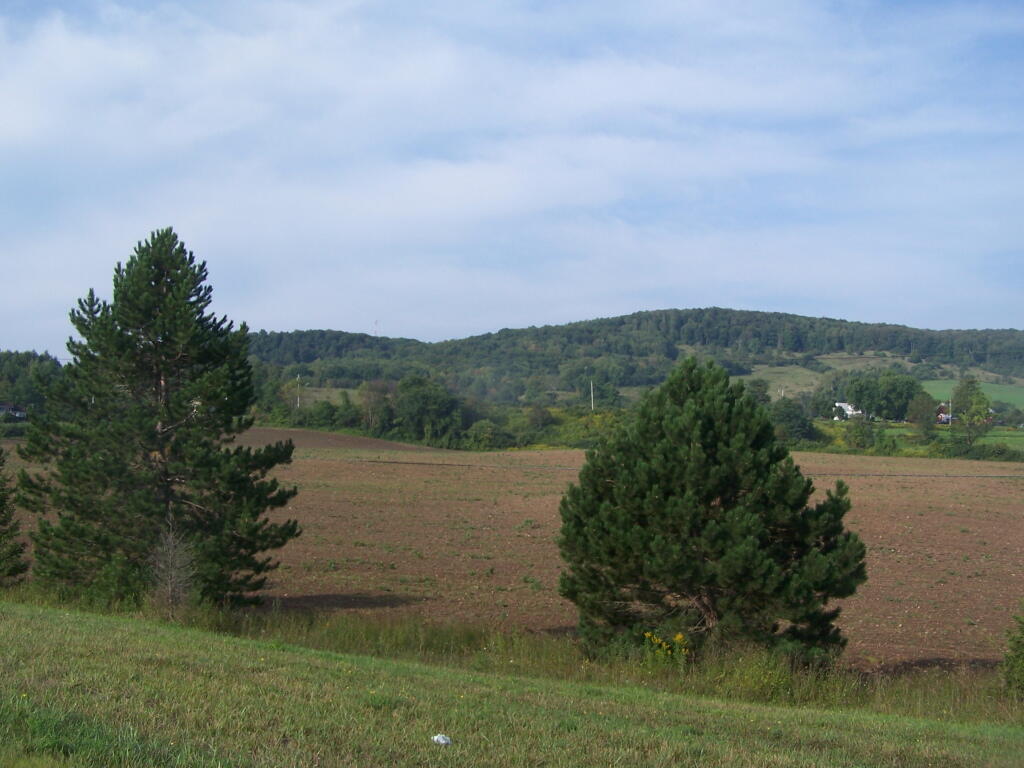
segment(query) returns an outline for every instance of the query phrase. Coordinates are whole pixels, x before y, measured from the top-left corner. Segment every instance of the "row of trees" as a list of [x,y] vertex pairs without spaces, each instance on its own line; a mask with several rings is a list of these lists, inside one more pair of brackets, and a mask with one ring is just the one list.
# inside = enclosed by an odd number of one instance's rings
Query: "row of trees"
[[[747,391],[759,402],[767,406],[776,427],[776,435],[790,445],[804,445],[810,442],[839,442],[848,449],[891,455],[899,451],[899,440],[885,429],[881,421],[909,422],[915,430],[910,440],[918,446],[925,445],[935,455],[999,459],[1024,459],[1014,450],[1002,445],[982,445],[979,441],[995,426],[1001,424],[1015,426],[1024,423],[1024,412],[1011,404],[989,401],[976,377],[963,377],[953,390],[949,403],[941,403],[925,391],[917,379],[900,368],[828,374],[812,394],[769,401],[767,382],[757,379],[746,380]],[[811,418],[846,419],[846,415],[834,406],[836,402],[848,402],[864,413],[844,423],[838,438],[833,430],[818,429]],[[937,425],[940,415],[949,416],[950,407],[952,411],[952,425],[940,442]]]
[[[162,584],[180,597],[189,592],[206,601],[238,603],[252,601],[277,563],[267,554],[300,534],[298,523],[290,519],[272,521],[266,513],[285,506],[296,493],[267,475],[275,466],[290,461],[293,446],[287,441],[256,449],[234,444],[235,437],[252,425],[250,410],[255,398],[247,352],[249,331],[207,311],[212,300],[205,264],[196,261],[171,229],[154,232],[114,274],[112,302],[101,301],[91,289],[70,314],[77,337],[67,344],[72,360],[45,388],[45,408],[34,414],[20,455],[39,469],[20,472],[17,490],[18,504],[37,515],[38,525],[32,533],[34,577],[61,589],[106,600],[136,600]],[[4,546],[14,528],[0,506],[0,551],[15,561],[20,556]]]
[[35,410],[43,405],[44,398],[43,391],[60,373],[60,365],[57,359],[45,353],[0,351],[0,401],[14,404],[29,411]]
[[[274,368],[255,362],[261,396],[258,402],[261,417],[273,423],[329,429],[355,429],[374,436],[425,443],[441,447],[480,450],[535,444],[565,444],[587,447],[593,443],[593,431],[582,423],[592,421],[588,397],[570,407],[495,405],[460,397],[438,380],[417,372],[406,376],[396,384],[381,379],[361,384],[352,398],[345,390],[333,401],[322,400],[296,407],[304,397],[296,379],[273,377]],[[769,411],[778,438],[791,447],[837,440],[835,435],[814,425],[813,418],[845,417],[834,403],[846,401],[868,414],[846,425],[840,442],[847,448],[891,455],[899,450],[897,439],[872,423],[875,419],[910,422],[915,427],[918,442],[927,443],[937,438],[936,421],[940,404],[925,391],[918,380],[901,368],[828,374],[814,393],[771,401],[768,382],[757,378],[745,380],[746,392]],[[968,455],[979,440],[995,423],[1022,423],[1024,414],[1007,404],[989,403],[976,380],[966,376],[953,399],[958,408],[946,455]],[[594,402],[600,413],[628,413],[607,397],[603,403],[596,385]]]
[[[833,372],[825,376],[810,398],[808,405],[814,417],[831,418],[835,413],[835,402],[849,402],[869,417],[897,421],[907,420],[911,402],[917,397],[927,394],[917,378],[901,370],[887,369],[878,371]],[[934,422],[935,413],[934,408],[931,416]]]

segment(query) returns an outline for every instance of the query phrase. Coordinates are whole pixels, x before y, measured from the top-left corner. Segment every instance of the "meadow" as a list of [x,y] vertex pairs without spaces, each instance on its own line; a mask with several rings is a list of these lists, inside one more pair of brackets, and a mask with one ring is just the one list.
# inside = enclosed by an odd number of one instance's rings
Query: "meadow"
[[[595,766],[599,765],[762,766],[1015,766],[1024,750],[1024,735],[1019,708],[1010,707],[988,719],[950,716],[933,695],[926,703],[922,686],[890,689],[889,700],[910,692],[934,714],[910,718],[837,703],[831,707],[761,704],[685,692],[686,675],[675,674],[676,691],[661,690],[640,680],[607,681],[588,673],[588,664],[576,657],[577,681],[311,650],[283,643],[226,636],[140,618],[130,619],[0,602],[0,676],[0,765],[21,768],[148,766],[411,766]],[[769,665],[746,668],[781,684],[792,677]],[[437,732],[449,736],[452,745],[443,748],[430,739]],[[991,698],[991,690],[972,695]]]
[[[1024,387],[1017,384],[1001,384],[982,381],[980,385],[982,390],[991,401],[1001,401],[1018,408],[1024,408]],[[928,393],[940,401],[947,402],[958,382],[954,380],[945,380],[923,380],[922,385]]]

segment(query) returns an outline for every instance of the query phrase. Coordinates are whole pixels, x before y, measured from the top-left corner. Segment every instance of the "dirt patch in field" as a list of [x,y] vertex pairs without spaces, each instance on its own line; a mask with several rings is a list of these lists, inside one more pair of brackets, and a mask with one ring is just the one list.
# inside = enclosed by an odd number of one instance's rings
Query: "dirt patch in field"
[[[299,485],[300,493],[286,514],[300,519],[305,533],[280,553],[282,562],[269,591],[286,605],[356,611],[414,614],[432,621],[460,620],[562,632],[575,624],[574,607],[556,593],[561,564],[555,541],[559,527],[558,500],[584,460],[582,451],[528,451],[482,454],[414,448],[367,439],[292,430],[252,430],[245,441],[254,444],[289,437],[296,443],[295,463],[279,472],[282,480]],[[846,658],[860,666],[996,661],[1005,649],[1004,633],[1024,591],[1024,465],[1002,463],[799,454],[794,457],[822,493],[840,477],[849,484],[854,505],[847,522],[868,545],[869,580],[856,596],[844,602],[841,624],[850,640]]]

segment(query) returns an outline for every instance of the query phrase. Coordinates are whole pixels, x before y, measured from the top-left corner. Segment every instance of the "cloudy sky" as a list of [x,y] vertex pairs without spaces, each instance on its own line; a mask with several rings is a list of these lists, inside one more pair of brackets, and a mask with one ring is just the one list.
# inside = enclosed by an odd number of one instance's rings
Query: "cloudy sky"
[[326,328],[432,340],[667,307],[725,306],[941,328],[1024,327],[1024,3],[750,0],[523,2],[251,0],[181,2],[4,0],[0,5],[0,257],[3,268],[0,348],[63,351],[69,308],[91,287],[108,297],[112,271],[151,230],[171,225],[209,268],[216,310],[260,330]]

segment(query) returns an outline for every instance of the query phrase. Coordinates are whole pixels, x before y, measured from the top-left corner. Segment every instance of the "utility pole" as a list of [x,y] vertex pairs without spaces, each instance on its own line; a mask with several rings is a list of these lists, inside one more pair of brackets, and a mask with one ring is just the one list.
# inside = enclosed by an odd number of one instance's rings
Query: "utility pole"
[[301,389],[300,374],[296,374],[296,381],[297,382],[296,389],[296,410],[299,410],[301,405],[300,394],[301,396]]
[[590,393],[591,407],[592,413],[595,409],[594,400],[594,394],[593,381],[591,377],[590,382]]

